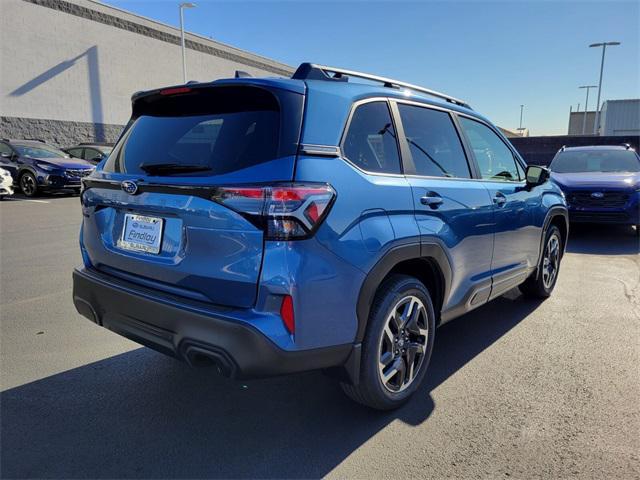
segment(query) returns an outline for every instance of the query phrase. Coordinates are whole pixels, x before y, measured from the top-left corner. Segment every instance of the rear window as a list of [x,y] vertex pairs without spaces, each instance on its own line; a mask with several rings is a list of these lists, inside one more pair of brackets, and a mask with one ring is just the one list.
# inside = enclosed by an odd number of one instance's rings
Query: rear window
[[[278,99],[269,91],[253,87],[218,87],[205,89],[196,89],[183,94],[146,97],[134,105],[134,115],[129,127],[104,167],[106,171],[136,174],[147,174],[196,175],[219,175],[251,167],[291,153],[281,149],[281,113]],[[150,165],[176,166],[176,168],[150,169]]]

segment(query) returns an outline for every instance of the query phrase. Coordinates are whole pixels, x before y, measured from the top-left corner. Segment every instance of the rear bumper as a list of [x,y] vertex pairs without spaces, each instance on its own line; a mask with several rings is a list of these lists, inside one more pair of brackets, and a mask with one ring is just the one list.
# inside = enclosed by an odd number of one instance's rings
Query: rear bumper
[[194,365],[214,363],[224,375],[235,378],[248,378],[269,376],[341,366],[345,363],[353,348],[351,344],[299,351],[285,351],[277,346],[263,334],[249,325],[230,320],[233,310],[227,310],[219,315],[190,305],[181,305],[159,296],[148,290],[133,289],[130,285],[112,282],[108,277],[86,269],[76,269],[73,273],[73,298],[75,306],[79,313],[96,323],[134,341]]

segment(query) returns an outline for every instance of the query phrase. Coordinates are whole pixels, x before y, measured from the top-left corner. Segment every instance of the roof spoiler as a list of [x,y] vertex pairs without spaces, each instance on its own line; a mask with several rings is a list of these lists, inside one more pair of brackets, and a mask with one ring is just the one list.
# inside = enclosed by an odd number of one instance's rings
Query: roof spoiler
[[307,63],[302,63],[294,73],[291,78],[301,80],[317,80],[346,82],[352,77],[364,79],[375,82],[381,83],[384,87],[393,88],[403,88],[429,95],[466,108],[471,108],[466,102],[446,94],[419,86],[388,78],[355,71],[322,65]]

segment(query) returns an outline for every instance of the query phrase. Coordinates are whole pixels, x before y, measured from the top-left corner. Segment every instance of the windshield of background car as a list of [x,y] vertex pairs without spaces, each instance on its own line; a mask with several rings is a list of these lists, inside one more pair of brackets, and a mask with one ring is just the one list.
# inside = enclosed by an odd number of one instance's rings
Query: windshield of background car
[[55,158],[68,157],[70,156],[66,153],[53,147],[45,146],[40,146],[21,144],[13,144],[13,146],[18,152],[20,156],[35,158]]
[[197,175],[219,175],[255,166],[279,157],[280,125],[280,108],[277,98],[267,90],[253,87],[224,87],[197,90],[189,94],[158,98],[143,107],[106,163],[103,170],[115,172],[142,174],[149,170],[150,165],[170,165],[201,168]]
[[550,166],[551,171],[558,173],[602,172],[640,172],[640,161],[636,153],[631,150],[587,150],[585,151],[566,151],[559,153]]

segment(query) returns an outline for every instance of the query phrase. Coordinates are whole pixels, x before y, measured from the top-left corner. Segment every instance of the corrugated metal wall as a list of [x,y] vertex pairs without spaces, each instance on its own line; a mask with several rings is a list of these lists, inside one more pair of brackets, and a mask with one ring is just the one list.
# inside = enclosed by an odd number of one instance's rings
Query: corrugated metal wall
[[630,135],[640,135],[640,99],[635,99],[631,100],[609,100],[604,103],[601,116],[602,118],[600,135],[607,136]]

